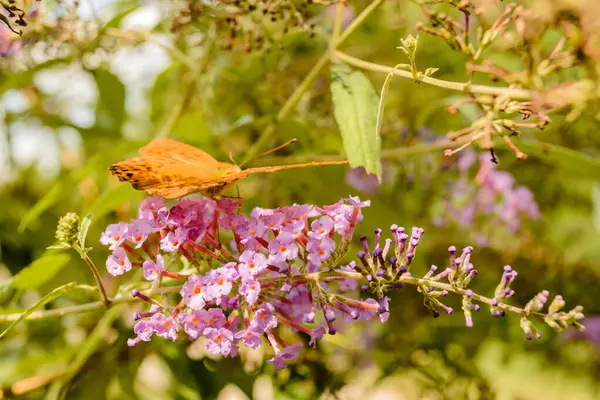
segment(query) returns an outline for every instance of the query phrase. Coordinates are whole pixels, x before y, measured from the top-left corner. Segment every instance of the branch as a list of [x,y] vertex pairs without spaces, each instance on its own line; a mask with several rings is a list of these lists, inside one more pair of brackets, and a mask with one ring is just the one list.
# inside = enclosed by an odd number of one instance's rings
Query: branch
[[[66,315],[106,309],[105,305],[101,300],[89,303],[70,306],[44,311],[36,311],[32,313],[25,318],[26,321],[33,320],[41,320],[50,318],[61,317]],[[137,301],[138,299],[130,295],[121,295],[111,300],[110,308],[118,304]],[[11,322],[18,320],[22,313],[0,314],[0,323]],[[159,294],[179,292],[181,288],[178,286],[169,287],[161,288],[153,292],[149,290],[147,294]]]
[[[478,85],[466,83],[451,82],[424,76],[420,81],[431,85],[458,91],[465,93],[493,95],[498,96],[504,96],[516,99],[531,99],[535,96],[535,92],[530,90],[524,89]],[[395,75],[414,80],[413,75],[409,72],[378,64],[358,59],[340,51],[336,51],[334,56],[338,59],[356,67],[376,72],[391,73]]]

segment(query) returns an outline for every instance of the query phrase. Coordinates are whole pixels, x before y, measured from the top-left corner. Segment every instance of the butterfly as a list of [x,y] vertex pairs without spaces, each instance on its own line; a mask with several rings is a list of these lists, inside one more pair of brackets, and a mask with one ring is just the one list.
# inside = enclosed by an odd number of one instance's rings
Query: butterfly
[[112,165],[108,169],[122,182],[130,182],[133,188],[145,191],[150,194],[172,199],[179,198],[192,193],[199,193],[211,199],[215,199],[243,178],[258,173],[266,173],[289,169],[325,165],[346,164],[348,160],[338,161],[332,161],[252,168],[242,170],[238,165],[218,161],[206,152],[194,147],[175,140],[164,138],[157,138],[139,150],[140,156],[122,161]]

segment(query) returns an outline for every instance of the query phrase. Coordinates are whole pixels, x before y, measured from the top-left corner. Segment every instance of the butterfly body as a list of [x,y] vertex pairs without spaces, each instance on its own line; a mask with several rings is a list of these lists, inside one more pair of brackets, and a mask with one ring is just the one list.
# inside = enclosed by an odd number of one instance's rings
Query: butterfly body
[[329,164],[342,164],[348,161],[338,161],[302,164],[254,168],[243,170],[235,164],[220,162],[204,151],[177,141],[164,138],[152,140],[148,145],[140,149],[140,156],[116,163],[108,169],[122,182],[130,182],[135,189],[143,190],[151,194],[167,198],[178,198],[193,193],[199,193],[214,200],[244,177],[257,173],[263,173],[286,169]]

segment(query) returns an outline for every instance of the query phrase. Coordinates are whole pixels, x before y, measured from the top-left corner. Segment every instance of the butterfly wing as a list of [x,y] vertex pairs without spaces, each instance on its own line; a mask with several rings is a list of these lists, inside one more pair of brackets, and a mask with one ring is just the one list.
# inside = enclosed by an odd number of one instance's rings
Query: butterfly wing
[[172,160],[190,164],[196,164],[207,165],[220,164],[217,160],[209,154],[197,148],[172,139],[164,138],[158,138],[153,140],[148,144],[140,149],[139,152],[142,155],[163,157],[174,159]]
[[150,194],[157,195],[166,198],[178,198],[185,195],[198,192],[212,198],[219,194],[236,179],[236,173],[240,170],[236,165],[216,162],[207,164],[186,162],[168,156],[142,155],[142,156],[126,160],[113,165],[108,169],[123,182],[130,182],[135,189],[143,190]]

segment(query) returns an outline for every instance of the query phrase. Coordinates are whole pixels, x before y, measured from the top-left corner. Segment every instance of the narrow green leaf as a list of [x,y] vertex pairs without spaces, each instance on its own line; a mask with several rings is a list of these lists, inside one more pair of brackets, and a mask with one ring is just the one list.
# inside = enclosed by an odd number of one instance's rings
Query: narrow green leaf
[[388,90],[392,80],[395,74],[396,69],[410,67],[408,64],[399,64],[394,67],[394,70],[388,74],[384,82],[381,92],[378,108],[376,128],[376,135],[379,139],[381,136],[381,131],[385,105],[385,99],[387,95]]
[[48,209],[54,205],[59,199],[63,191],[63,182],[57,182],[35,205],[28,210],[21,220],[17,229],[18,233],[23,233],[28,226],[36,219]]
[[[534,157],[564,170],[577,174],[578,178],[587,178],[593,180],[600,180],[600,159],[592,157],[584,153],[561,146],[530,139],[513,138],[512,140],[519,149],[530,157]],[[498,145],[505,146],[504,141],[497,141]]]
[[[21,233],[34,221],[47,210],[57,203],[63,196],[69,196],[72,192],[66,188],[76,187],[77,184],[85,178],[89,176],[91,172],[98,169],[100,165],[105,162],[102,158],[103,154],[96,154],[88,159],[83,167],[76,169],[69,174],[68,177],[56,182],[56,183],[36,204],[29,209],[22,219],[18,227],[18,232]],[[122,145],[116,148],[120,151]]]
[[118,304],[107,311],[90,334],[82,344],[77,351],[74,358],[68,368],[68,372],[62,381],[57,385],[59,386],[58,391],[66,398],[67,392],[70,386],[70,382],[80,371],[89,359],[98,349],[104,342],[108,331],[110,330],[114,322],[121,312],[121,308]]
[[87,214],[82,220],[80,226],[78,237],[78,241],[79,245],[82,250],[85,250],[85,243],[88,231],[92,221],[92,214]]
[[381,131],[385,105],[385,100],[389,87],[394,76],[394,72],[390,72],[387,76],[384,82],[381,92],[378,108],[377,118],[376,125],[376,136],[379,137],[381,136]]
[[[174,96],[173,89],[178,87],[178,80],[180,77],[180,67],[175,65],[166,69],[157,75],[156,79],[150,93],[151,107],[150,117],[153,122],[159,124],[165,116],[166,110],[168,105],[173,103],[176,99]],[[176,89],[175,92],[179,93]]]
[[129,186],[131,185],[121,184],[110,188],[103,193],[91,204],[87,211],[87,214],[94,214],[94,221],[100,220],[107,214],[121,204],[129,200],[135,196],[138,193]]
[[62,267],[64,267],[70,259],[70,255],[66,253],[44,253],[41,257],[32,262],[31,264],[20,271],[14,278],[11,285],[13,288],[22,289],[33,289],[39,287],[54,277]]
[[19,72],[4,73],[1,77],[0,82],[0,94],[1,94],[11,89],[17,89],[22,88],[31,83],[32,79],[39,71],[46,70],[51,70],[55,66],[64,65],[65,63],[63,59],[54,59],[35,65],[31,65]]
[[76,286],[76,282],[71,282],[55,289],[43,297],[37,302],[21,314],[18,319],[9,325],[0,335],[0,339],[3,337],[13,328],[19,323],[36,310],[42,307],[70,290]]
[[331,69],[331,88],[335,118],[341,132],[345,150],[351,167],[364,167],[367,172],[375,174],[381,180],[380,139],[377,130],[378,107],[379,99],[377,94],[371,83],[363,73],[358,71],[352,72],[349,67],[341,63],[334,63]]
[[122,1],[119,5],[123,11],[116,14],[113,18],[106,22],[104,28],[119,28],[123,19],[125,18],[134,11],[138,9],[141,6],[137,0],[131,1]]
[[124,85],[117,76],[105,69],[100,68],[95,70],[91,71],[96,83],[98,89],[99,95],[96,111],[96,124],[99,129],[105,132],[110,132],[113,134],[119,134],[125,118],[125,100],[126,94]]

